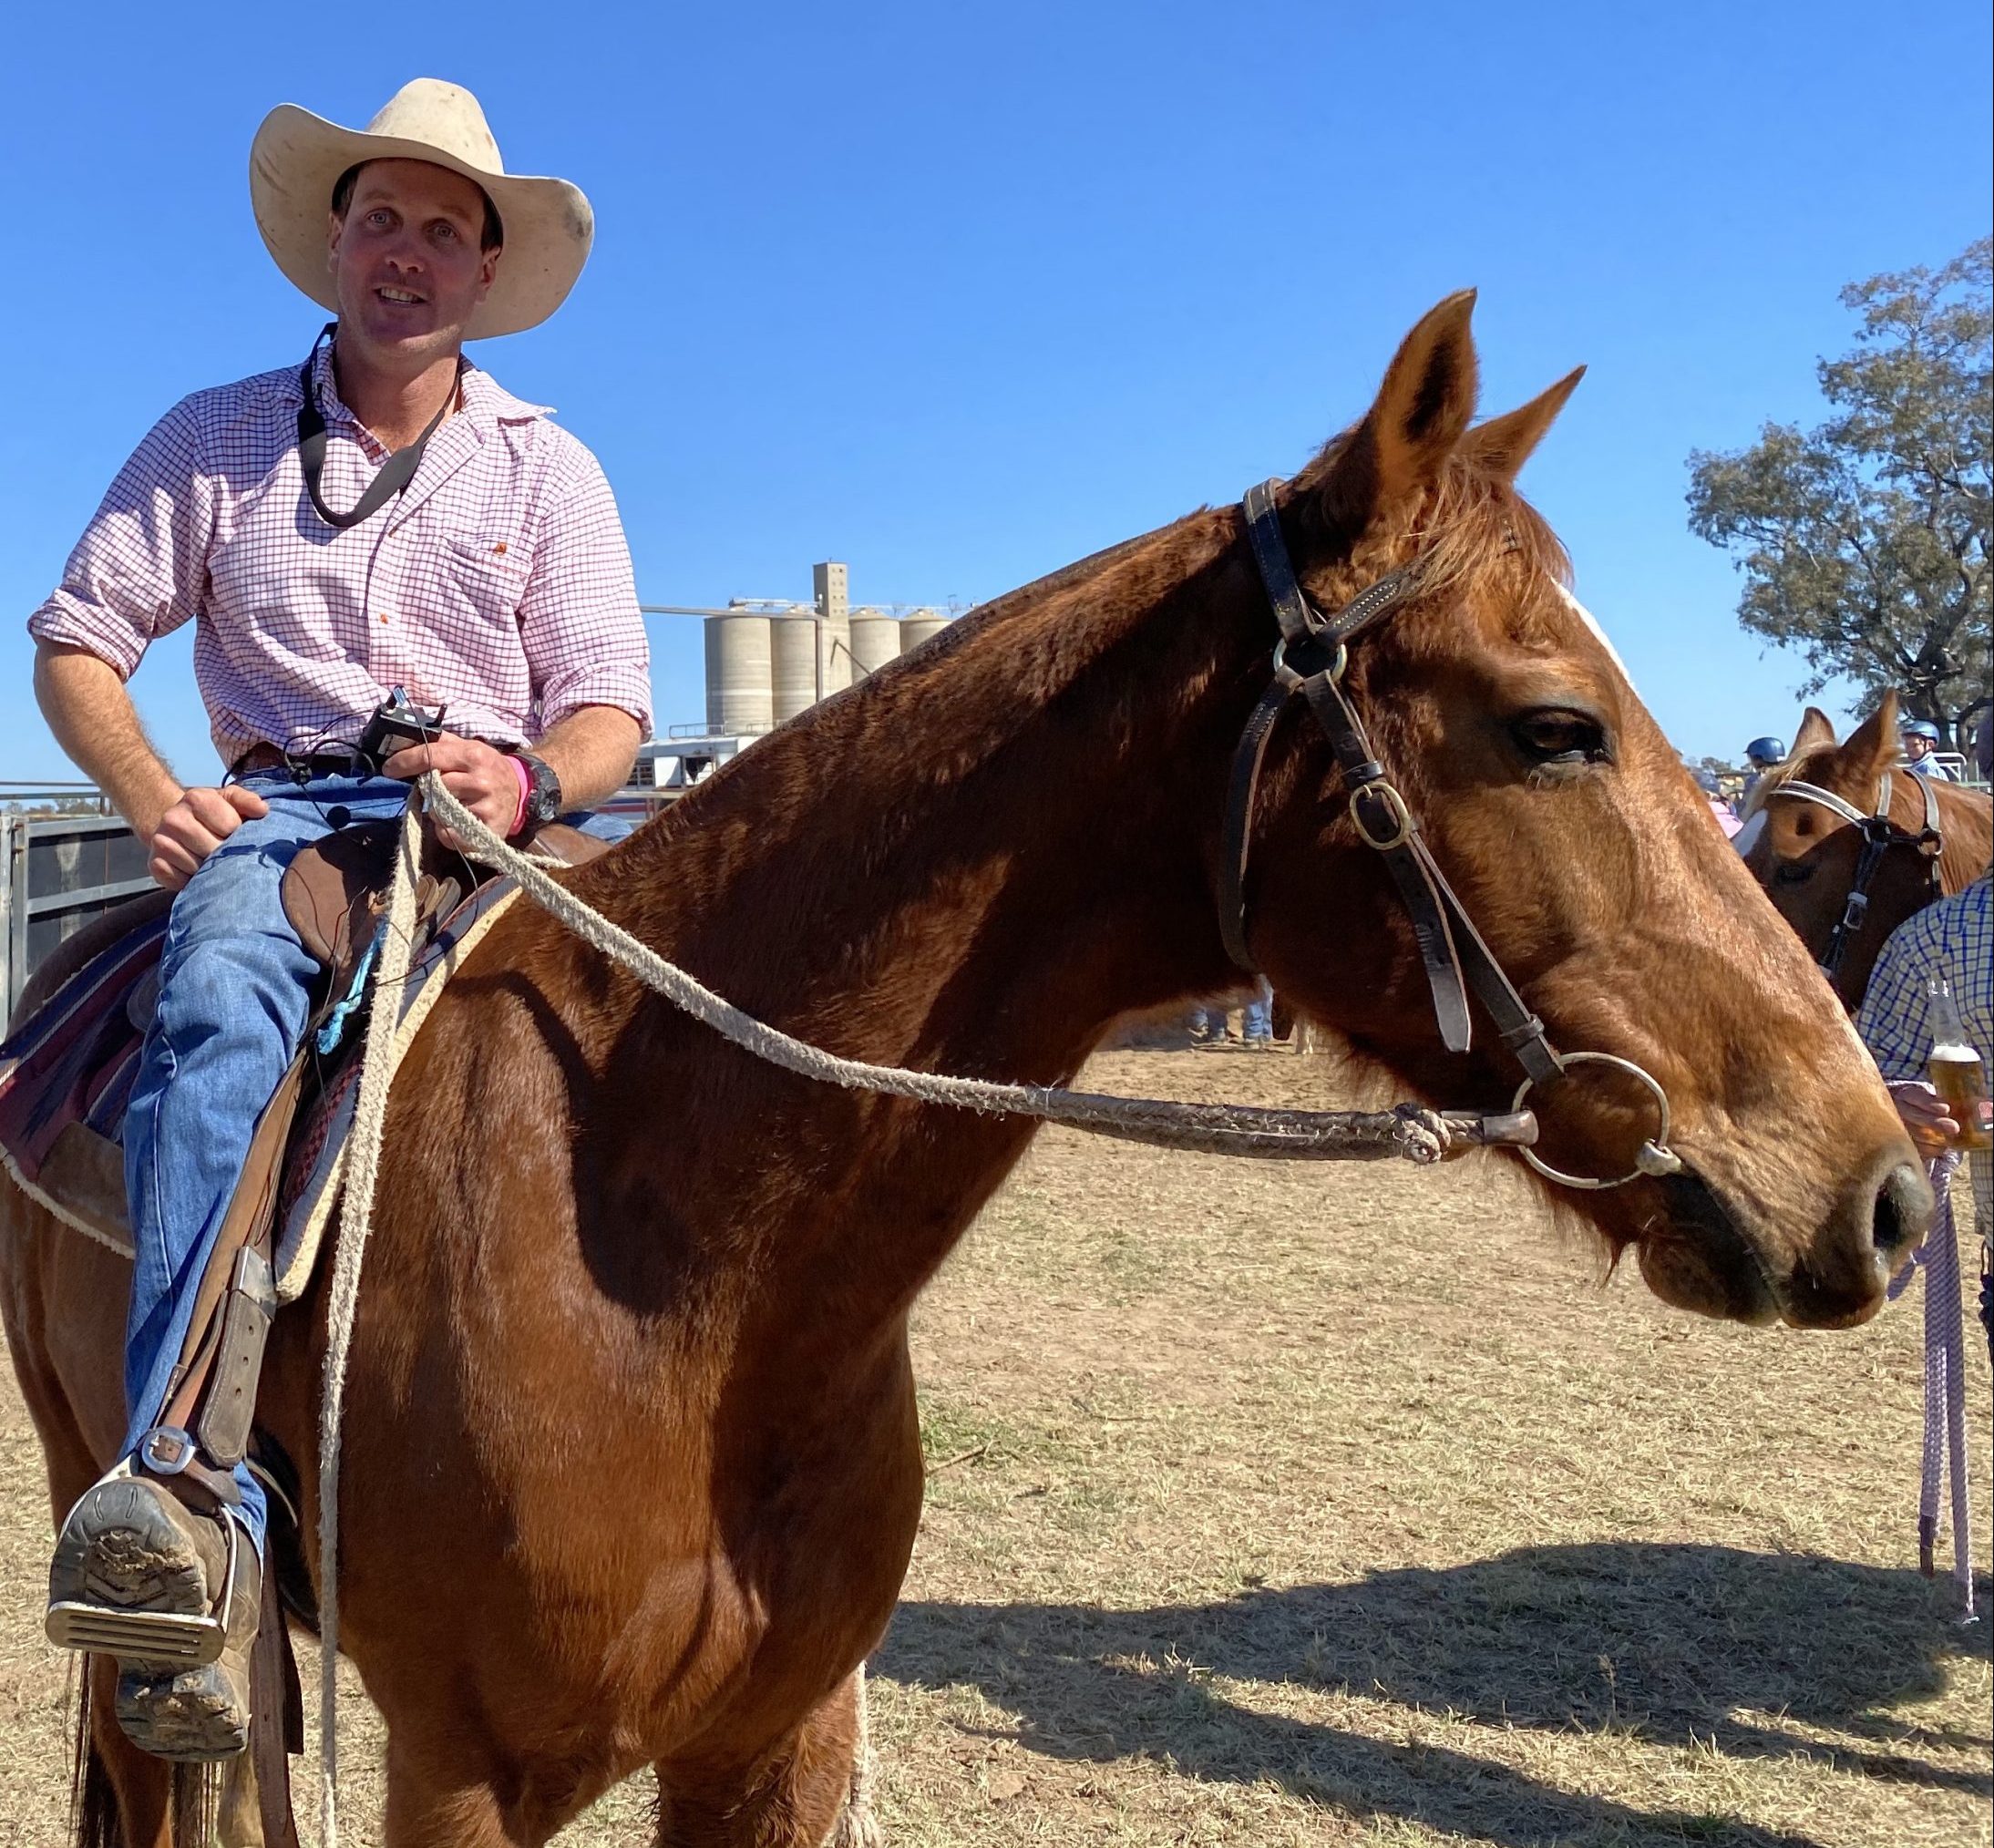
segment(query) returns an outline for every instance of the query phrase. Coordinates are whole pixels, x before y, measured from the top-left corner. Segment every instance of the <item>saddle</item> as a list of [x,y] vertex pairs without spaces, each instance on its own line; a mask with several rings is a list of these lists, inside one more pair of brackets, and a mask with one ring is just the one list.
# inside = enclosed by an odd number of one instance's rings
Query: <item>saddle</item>
[[[24,991],[16,1022],[0,1051],[0,1161],[31,1196],[70,1226],[128,1257],[132,1249],[123,1169],[122,1122],[159,991],[159,965],[173,895],[147,893],[76,930],[41,966]],[[311,1250],[280,1251],[275,1218],[335,1189],[368,996],[365,985],[400,826],[396,821],[352,825],[303,848],[284,874],[281,899],[292,926],[322,967],[302,1048],[259,1122],[191,1326],[211,1321],[234,1252],[258,1248],[279,1258],[279,1299],[294,1299],[309,1280]],[[510,883],[427,840],[418,883],[411,981],[437,991],[513,894]],[[569,866],[605,850],[606,844],[560,824],[541,827],[531,847]]]

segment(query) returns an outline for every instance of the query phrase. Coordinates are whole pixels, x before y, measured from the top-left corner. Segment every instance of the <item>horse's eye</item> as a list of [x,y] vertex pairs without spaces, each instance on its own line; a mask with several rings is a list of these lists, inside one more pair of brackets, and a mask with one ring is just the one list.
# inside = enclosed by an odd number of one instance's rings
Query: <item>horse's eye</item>
[[1775,883],[1783,886],[1796,887],[1804,884],[1814,877],[1815,868],[1803,861],[1782,861],[1774,868],[1773,878]]
[[1559,709],[1540,709],[1523,714],[1512,723],[1511,733],[1525,754],[1539,764],[1572,765],[1606,760],[1608,754],[1604,729],[1597,720],[1580,713]]

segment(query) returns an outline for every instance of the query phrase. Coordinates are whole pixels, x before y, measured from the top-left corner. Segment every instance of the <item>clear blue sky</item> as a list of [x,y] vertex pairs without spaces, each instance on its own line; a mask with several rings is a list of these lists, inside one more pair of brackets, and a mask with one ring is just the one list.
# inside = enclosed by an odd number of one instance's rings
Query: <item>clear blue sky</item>
[[[746,595],[807,597],[813,560],[845,559],[859,601],[975,601],[1299,462],[1364,406],[1397,337],[1438,296],[1476,284],[1486,412],[1506,409],[1583,360],[1591,373],[1524,483],[1572,547],[1580,587],[1680,746],[1731,755],[1759,731],[1792,734],[1803,667],[1737,630],[1732,571],[1684,528],[1685,454],[1746,443],[1764,418],[1812,419],[1814,356],[1848,344],[1838,286],[1878,270],[1943,262],[1989,225],[1989,18],[1985,0],[1891,8],[1844,4],[1362,7],[1324,4],[552,7],[489,2],[476,8],[24,9],[0,74],[0,163],[14,226],[0,311],[8,392],[0,431],[1,777],[63,774],[30,693],[23,627],[122,458],[156,416],[187,391],[302,358],[321,316],[269,263],[249,215],[246,150],[262,114],[282,99],[359,125],[410,75],[449,77],[481,95],[511,168],[572,177],[597,206],[597,251],[571,301],[546,328],[475,350],[510,389],[549,404],[601,456],[622,502],[644,601],[702,604]],[[212,770],[184,631],[148,656],[133,691],[182,775]],[[660,725],[702,715],[697,625],[653,621]]]

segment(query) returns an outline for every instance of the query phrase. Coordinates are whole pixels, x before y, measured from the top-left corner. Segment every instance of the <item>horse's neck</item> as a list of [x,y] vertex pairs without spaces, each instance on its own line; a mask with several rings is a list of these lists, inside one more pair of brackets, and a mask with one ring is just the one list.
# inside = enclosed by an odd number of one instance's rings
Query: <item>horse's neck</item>
[[[987,1075],[1040,1078],[1064,1072],[1117,1014],[1167,999],[1210,968],[1218,939],[1198,843],[1216,829],[1224,792],[1227,722],[1206,710],[1247,612],[1212,610],[1210,587],[1181,583],[1160,597],[1127,585],[1125,568],[993,622],[968,619],[949,643],[824,704],[757,744],[618,857],[620,903],[637,928],[748,1011],[861,1057],[943,1068],[947,1057]],[[1226,535],[1213,516],[1180,544],[1179,578],[1208,563]]]
[[1947,894],[1956,893],[1988,868],[1994,844],[1994,805],[1986,793],[1948,783],[1934,785],[1944,844],[1939,861],[1942,886]]
[[[1249,657],[1270,644],[1274,626],[1237,563],[1220,558],[1231,529],[1215,514],[1167,539],[1167,561],[1126,560],[1041,608],[1007,609],[759,742],[661,823],[579,877],[578,886],[726,997],[765,1021],[830,1051],[879,1063],[1001,1079],[1058,1083],[1071,1074],[1117,1016],[1227,982],[1208,874],[1232,737],[1255,692]],[[784,1239],[848,1236],[854,1222],[908,1241],[900,1263],[880,1270],[880,1288],[910,1297],[1030,1137],[1027,1122],[866,1102],[776,1074],[653,1001],[632,1028],[654,1046],[659,1093],[686,1099],[700,1125],[667,1160],[748,1131],[776,1147],[828,1144],[807,1198],[773,1157],[754,1206],[735,1216]],[[681,1171],[674,1192],[699,1185]]]

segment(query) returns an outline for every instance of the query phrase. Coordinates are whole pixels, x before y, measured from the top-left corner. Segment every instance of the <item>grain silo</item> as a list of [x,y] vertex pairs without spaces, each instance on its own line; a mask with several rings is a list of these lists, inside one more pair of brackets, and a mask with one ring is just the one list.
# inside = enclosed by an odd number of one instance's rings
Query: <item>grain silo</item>
[[951,618],[930,606],[913,610],[901,621],[901,652],[910,652],[949,626]]
[[867,607],[852,612],[850,619],[851,648],[855,679],[873,672],[895,658],[901,651],[901,626],[897,618],[875,608]]
[[775,724],[781,724],[807,710],[817,701],[819,672],[818,622],[811,616],[797,615],[772,617],[772,715]]
[[729,613],[707,617],[704,626],[707,719],[707,731],[717,737],[766,734],[774,724],[772,621],[766,614]]
[[851,644],[848,567],[843,562],[828,561],[813,566],[814,600],[819,621],[816,631],[819,653],[819,685],[823,698],[849,687],[855,677]]

